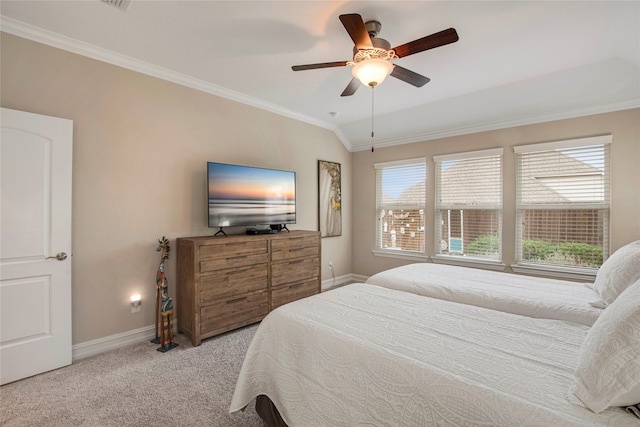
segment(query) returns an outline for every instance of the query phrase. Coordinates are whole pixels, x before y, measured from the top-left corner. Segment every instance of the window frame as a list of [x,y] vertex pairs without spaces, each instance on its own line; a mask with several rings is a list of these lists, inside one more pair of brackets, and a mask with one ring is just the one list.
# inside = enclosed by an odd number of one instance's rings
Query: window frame
[[[504,152],[503,148],[488,149],[433,156],[435,168],[435,195],[434,212],[435,216],[434,229],[434,254],[433,261],[437,263],[478,267],[497,270],[503,270],[505,266],[503,262],[502,244],[504,193],[504,163],[503,158]],[[457,255],[442,253],[441,243],[442,237],[442,222],[441,212],[444,208],[448,211],[455,210],[460,210],[462,215],[465,210],[497,210],[498,218],[498,254],[496,258],[491,258],[479,256]],[[479,160],[485,158],[490,158],[493,163],[497,157],[499,194],[495,200],[497,204],[492,203],[480,205],[472,203],[465,205],[450,205],[442,202],[442,194],[443,190],[442,183],[443,162],[471,160],[475,159]]]
[[[589,209],[603,212],[602,238],[603,262],[608,258],[610,250],[610,215],[611,211],[610,170],[610,148],[612,141],[612,134],[598,136],[556,141],[518,146],[513,147],[515,155],[516,186],[515,215],[516,225],[515,230],[515,263],[510,267],[517,273],[542,275],[561,278],[594,281],[598,268],[527,261],[523,261],[523,212],[529,210],[538,210],[546,208],[569,211],[574,210]],[[603,202],[568,203],[564,204],[559,203],[539,204],[522,202],[522,157],[526,154],[548,152],[563,149],[567,150],[571,149],[595,147],[603,146]]]
[[[414,261],[425,261],[428,259],[426,253],[426,237],[427,233],[426,222],[426,208],[427,202],[426,198],[427,170],[427,161],[426,157],[408,159],[378,163],[374,163],[375,177],[375,225],[374,248],[371,252],[376,256],[380,256],[394,258],[406,259]],[[388,249],[382,247],[382,233],[381,229],[382,225],[379,221],[380,217],[379,212],[383,207],[380,198],[382,189],[378,186],[382,183],[379,175],[380,171],[393,168],[409,167],[410,166],[424,166],[424,172],[425,192],[422,199],[422,204],[411,206],[407,205],[397,206],[406,209],[422,209],[424,218],[422,223],[423,235],[422,250],[418,251],[399,249]]]

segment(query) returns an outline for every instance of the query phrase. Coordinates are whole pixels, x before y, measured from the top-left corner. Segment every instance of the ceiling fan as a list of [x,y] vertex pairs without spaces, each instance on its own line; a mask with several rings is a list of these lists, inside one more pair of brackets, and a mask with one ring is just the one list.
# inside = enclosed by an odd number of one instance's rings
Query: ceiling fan
[[353,77],[340,96],[352,96],[358,88],[360,83],[372,87],[382,83],[386,76],[390,75],[414,86],[421,87],[431,80],[429,78],[390,62],[391,59],[396,59],[455,42],[459,39],[456,30],[451,28],[429,35],[391,49],[388,41],[377,37],[382,25],[377,21],[369,21],[365,23],[359,14],[343,14],[338,17],[355,44],[353,51],[353,61],[342,61],[292,66],[292,71],[297,71],[345,66],[353,66],[352,73]]

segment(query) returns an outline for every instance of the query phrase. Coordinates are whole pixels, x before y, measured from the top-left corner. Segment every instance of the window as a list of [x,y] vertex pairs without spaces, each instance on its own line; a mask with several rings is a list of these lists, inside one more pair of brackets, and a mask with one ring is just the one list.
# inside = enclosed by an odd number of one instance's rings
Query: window
[[376,238],[376,250],[388,253],[411,255],[425,255],[425,212],[426,194],[425,190],[426,182],[426,158],[375,164],[376,174],[376,213],[377,217]]
[[434,157],[436,178],[436,225],[435,230],[436,254],[462,260],[478,259],[501,261],[502,203],[502,149],[496,149],[446,155]]
[[513,147],[516,154],[516,210],[516,252],[518,264],[527,265],[553,266],[560,270],[573,269],[597,269],[608,255],[609,239],[609,148],[612,138],[605,136]]

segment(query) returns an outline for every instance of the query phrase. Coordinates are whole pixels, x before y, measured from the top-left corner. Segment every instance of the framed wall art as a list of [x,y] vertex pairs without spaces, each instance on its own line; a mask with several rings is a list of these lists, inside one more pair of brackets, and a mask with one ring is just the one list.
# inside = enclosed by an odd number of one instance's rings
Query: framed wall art
[[321,233],[321,237],[327,237],[340,236],[342,231],[341,210],[341,164],[327,161],[319,160],[318,165],[319,225],[319,230]]

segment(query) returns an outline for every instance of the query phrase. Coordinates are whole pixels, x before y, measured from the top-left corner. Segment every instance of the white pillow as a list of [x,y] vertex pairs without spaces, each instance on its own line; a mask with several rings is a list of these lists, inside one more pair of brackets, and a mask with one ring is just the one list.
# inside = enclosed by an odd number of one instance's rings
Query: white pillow
[[640,278],[640,239],[622,247],[615,251],[602,265],[598,271],[596,277],[594,284],[594,289],[599,295],[604,305],[609,305],[629,286]]
[[[581,347],[579,359],[569,397],[575,396],[585,406],[598,414],[610,406],[626,406],[640,403],[640,281],[639,279],[618,296],[613,304],[607,307],[589,330]],[[569,399],[574,403],[578,403],[573,399]]]

